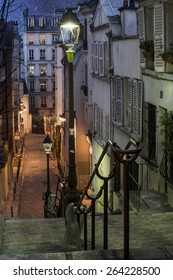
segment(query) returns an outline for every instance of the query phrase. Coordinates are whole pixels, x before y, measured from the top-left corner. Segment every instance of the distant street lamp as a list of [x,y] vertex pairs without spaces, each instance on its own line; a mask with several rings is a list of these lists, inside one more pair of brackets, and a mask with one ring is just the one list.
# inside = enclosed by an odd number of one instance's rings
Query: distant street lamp
[[63,44],[65,45],[68,62],[68,79],[69,79],[68,83],[69,105],[69,164],[68,185],[68,189],[66,195],[66,202],[67,204],[71,202],[75,203],[79,201],[80,197],[78,192],[77,189],[77,176],[76,171],[75,148],[75,138],[74,133],[75,135],[74,126],[74,86],[73,71],[74,52],[75,54],[74,48],[78,43],[80,28],[80,23],[78,19],[76,14],[72,12],[72,9],[68,9],[67,11],[62,17],[60,24],[61,36],[62,36]]
[[[45,205],[45,211],[46,209],[48,204],[48,199],[51,192],[50,191],[50,184],[49,169],[49,155],[51,151],[52,146],[52,142],[49,136],[47,135],[44,140],[43,143],[44,150],[47,156],[47,188],[44,195]],[[45,217],[46,215],[46,211],[45,212]]]

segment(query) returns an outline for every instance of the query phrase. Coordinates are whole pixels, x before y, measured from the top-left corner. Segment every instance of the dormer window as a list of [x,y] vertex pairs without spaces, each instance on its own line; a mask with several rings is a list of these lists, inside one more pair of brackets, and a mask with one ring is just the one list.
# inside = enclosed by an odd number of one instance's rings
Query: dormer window
[[57,26],[57,17],[52,17],[51,20],[51,26]]
[[28,27],[34,27],[34,17],[29,17],[28,20]]
[[44,27],[46,25],[46,21],[45,17],[39,17],[39,25],[40,27]]

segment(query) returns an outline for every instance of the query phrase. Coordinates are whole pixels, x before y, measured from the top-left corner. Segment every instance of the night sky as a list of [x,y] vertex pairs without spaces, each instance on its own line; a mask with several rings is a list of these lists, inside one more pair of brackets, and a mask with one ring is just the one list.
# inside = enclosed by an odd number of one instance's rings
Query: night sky
[[[36,14],[47,13],[47,14],[51,13],[55,11],[57,7],[59,8],[74,7],[78,6],[79,3],[84,2],[92,2],[89,0],[41,0],[6,0],[8,2],[13,2],[11,5],[10,10],[8,13],[8,21],[11,20],[18,21],[19,25],[19,31],[22,32],[23,12],[27,7],[29,10],[29,14]],[[2,12],[2,5],[4,1],[4,0],[0,0],[0,8]]]

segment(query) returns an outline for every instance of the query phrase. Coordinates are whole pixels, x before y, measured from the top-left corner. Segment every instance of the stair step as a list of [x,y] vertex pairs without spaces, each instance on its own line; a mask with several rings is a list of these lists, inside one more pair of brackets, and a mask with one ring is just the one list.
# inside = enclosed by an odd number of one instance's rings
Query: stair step
[[36,253],[62,252],[62,242],[64,237],[65,229],[65,223],[64,218],[54,219],[11,219],[5,220],[4,225],[4,230],[2,236],[1,254],[14,254],[27,253],[31,253],[38,252]]

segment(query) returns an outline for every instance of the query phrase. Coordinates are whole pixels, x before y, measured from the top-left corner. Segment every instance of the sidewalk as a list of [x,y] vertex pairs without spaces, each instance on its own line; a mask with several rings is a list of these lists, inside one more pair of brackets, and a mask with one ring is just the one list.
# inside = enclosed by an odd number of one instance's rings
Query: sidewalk
[[[44,218],[44,202],[42,199],[42,193],[46,190],[47,186],[47,160],[46,155],[43,148],[43,141],[45,137],[44,135],[29,134],[25,136],[23,153],[20,171],[20,177],[19,181],[16,185],[16,189],[15,200],[14,197],[14,193],[13,191],[15,186],[16,178],[17,167],[14,167],[14,180],[11,185],[8,199],[6,204],[4,216],[8,218],[12,217],[12,211],[13,213],[13,217],[26,218]],[[50,188],[52,192],[56,193],[57,177],[57,160],[50,156],[49,164],[50,180]]]

